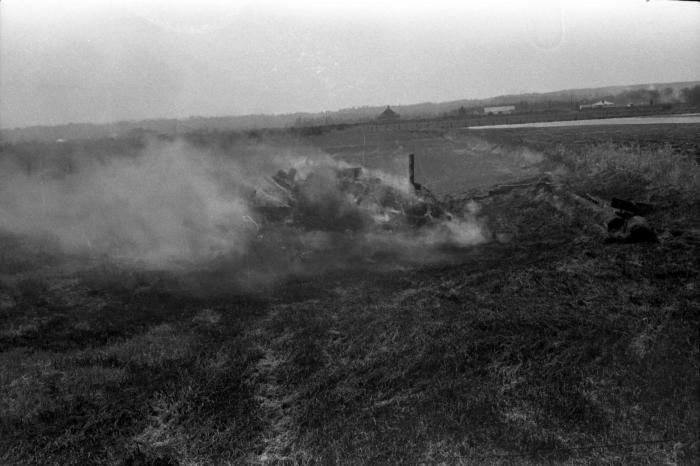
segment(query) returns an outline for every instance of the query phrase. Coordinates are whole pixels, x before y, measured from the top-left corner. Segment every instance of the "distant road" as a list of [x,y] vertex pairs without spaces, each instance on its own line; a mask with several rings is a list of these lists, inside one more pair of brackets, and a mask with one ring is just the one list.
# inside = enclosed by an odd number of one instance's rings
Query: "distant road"
[[626,117],[602,119],[542,122],[514,124],[493,125],[483,126],[472,126],[466,128],[469,129],[530,128],[562,127],[573,126],[615,125],[658,124],[681,124],[700,123],[700,113],[687,114],[637,117]]

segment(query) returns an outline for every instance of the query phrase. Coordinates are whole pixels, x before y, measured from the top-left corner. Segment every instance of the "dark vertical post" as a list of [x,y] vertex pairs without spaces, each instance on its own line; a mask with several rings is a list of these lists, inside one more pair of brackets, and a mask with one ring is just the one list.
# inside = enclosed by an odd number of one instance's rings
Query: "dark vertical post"
[[414,154],[410,152],[409,157],[409,178],[410,184],[413,189],[415,189],[414,172]]

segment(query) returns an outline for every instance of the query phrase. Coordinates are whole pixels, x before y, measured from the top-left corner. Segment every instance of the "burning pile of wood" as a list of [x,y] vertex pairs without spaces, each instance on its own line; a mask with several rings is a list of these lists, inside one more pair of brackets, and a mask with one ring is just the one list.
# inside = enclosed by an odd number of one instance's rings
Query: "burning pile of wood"
[[430,224],[437,220],[451,219],[450,214],[445,211],[437,200],[425,189],[415,190],[415,185],[397,186],[386,182],[360,167],[338,168],[326,168],[301,176],[293,167],[286,171],[280,170],[274,175],[266,178],[250,195],[253,207],[261,224],[283,223],[310,230],[341,231],[354,231],[375,227],[390,229],[408,225],[418,227]]

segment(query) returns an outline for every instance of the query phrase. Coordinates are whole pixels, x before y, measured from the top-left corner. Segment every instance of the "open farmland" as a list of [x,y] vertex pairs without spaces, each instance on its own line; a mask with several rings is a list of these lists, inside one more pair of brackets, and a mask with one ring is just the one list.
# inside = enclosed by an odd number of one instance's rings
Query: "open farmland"
[[497,183],[533,176],[541,170],[534,165],[542,161],[541,156],[524,147],[504,150],[482,138],[451,132],[425,131],[392,131],[372,133],[363,133],[359,128],[328,133],[306,139],[312,144],[340,159],[351,163],[379,169],[396,175],[408,176],[407,154],[415,153],[416,180],[438,195],[456,194],[469,190],[484,188]]
[[[242,287],[237,279],[264,261],[287,260],[286,224],[275,231],[261,229],[243,262],[224,256],[196,267],[167,269],[143,266],[84,251],[67,253],[55,237],[2,232],[0,242],[0,464],[108,464],[131,465],[258,464],[567,464],[696,464],[700,458],[699,336],[700,300],[700,169],[694,159],[700,149],[699,125],[438,131],[408,131],[365,134],[355,129],[327,132],[295,142],[294,154],[318,150],[350,163],[405,178],[407,153],[416,153],[416,180],[442,199],[445,210],[470,216],[480,227],[485,240],[463,247],[408,242],[400,261],[393,255],[349,249],[355,237],[346,230],[337,232],[336,242],[320,250],[330,267],[308,270],[296,266],[316,262],[302,250],[294,266],[268,282]],[[654,204],[647,221],[658,232],[659,243],[606,242],[606,212],[582,196],[606,200],[617,197]],[[244,147],[252,154],[280,150],[279,141],[262,139]],[[438,249],[439,261],[407,260]],[[235,156],[238,146],[231,146],[225,156]]]
[[525,145],[534,149],[546,151],[558,145],[564,146],[568,148],[583,148],[593,145],[603,143],[634,147],[655,149],[669,146],[676,152],[700,156],[700,124],[664,124],[642,125],[602,125],[582,127],[573,126],[569,127],[535,128],[505,128],[494,131],[474,129],[464,131],[468,134],[474,134],[493,142],[517,146]]
[[534,168],[542,159],[542,153],[552,153],[559,147],[574,151],[583,150],[601,144],[653,150],[669,147],[673,152],[700,157],[700,124],[657,124],[653,125],[606,125],[579,127],[479,129],[460,129],[447,132],[418,130],[406,131],[367,132],[361,127],[328,132],[306,138],[308,142],[341,159],[403,175],[407,170],[406,153],[416,154],[416,179],[435,193],[452,195],[532,176],[542,167]]

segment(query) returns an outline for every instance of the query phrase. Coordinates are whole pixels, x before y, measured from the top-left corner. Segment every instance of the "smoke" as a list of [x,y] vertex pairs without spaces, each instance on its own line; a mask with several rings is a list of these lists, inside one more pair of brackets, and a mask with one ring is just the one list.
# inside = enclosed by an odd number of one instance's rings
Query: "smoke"
[[78,156],[51,160],[29,170],[5,158],[0,164],[0,230],[20,235],[49,236],[56,239],[66,253],[91,256],[140,268],[215,272],[233,284],[254,286],[292,275],[314,274],[331,269],[360,267],[370,265],[389,267],[433,262],[445,259],[444,248],[466,247],[484,241],[486,236],[472,209],[456,214],[441,211],[437,206],[415,196],[406,177],[375,170],[359,169],[312,148],[261,144],[242,145],[227,153],[200,150],[181,142],[150,142],[141,152],[120,157]]
[[207,156],[178,143],[150,145],[140,156],[119,158],[102,163],[77,157],[64,165],[68,173],[48,162],[45,168],[28,173],[6,162],[2,170],[0,190],[0,229],[17,234],[48,234],[56,237],[66,252],[104,255],[117,260],[141,262],[150,266],[161,267],[181,261],[191,261],[218,254],[243,252],[250,236],[249,229],[242,220],[250,212],[234,188],[237,171],[234,162]]

